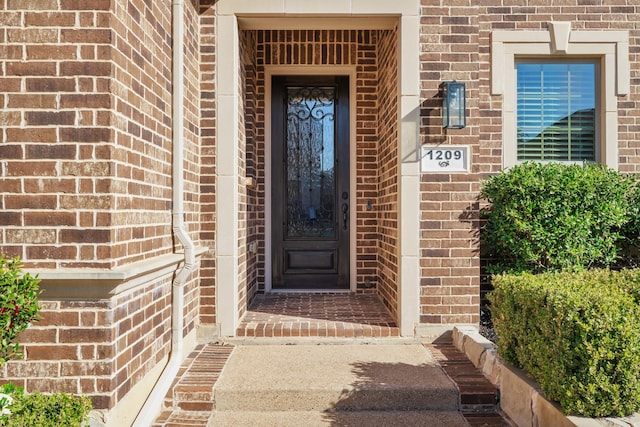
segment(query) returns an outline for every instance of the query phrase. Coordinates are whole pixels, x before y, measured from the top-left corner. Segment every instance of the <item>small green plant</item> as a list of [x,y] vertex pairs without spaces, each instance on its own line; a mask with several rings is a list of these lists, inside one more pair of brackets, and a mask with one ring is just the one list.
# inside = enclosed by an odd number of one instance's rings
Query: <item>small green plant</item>
[[40,293],[38,278],[22,272],[22,266],[18,257],[7,259],[4,254],[0,256],[0,367],[10,359],[22,357],[17,339],[19,334],[28,328],[33,321],[37,320],[39,311],[38,300]]
[[554,163],[543,164],[528,162],[516,166],[493,177],[484,183],[481,194],[491,204],[483,213],[487,221],[482,233],[482,239],[488,246],[491,258],[495,259],[490,272],[515,271],[545,272],[551,270],[574,269],[611,266],[619,257],[619,244],[623,239],[623,228],[630,237],[640,229],[640,223],[633,215],[633,205],[640,213],[640,199],[634,206],[633,202],[636,180],[600,165],[570,165]]
[[89,398],[70,395],[65,393],[43,394],[36,392],[32,394],[25,394],[23,389],[12,384],[6,384],[0,388],[0,396],[5,396],[4,406],[0,399],[0,406],[3,410],[0,416],[0,427],[29,427],[33,426],[44,427],[80,427],[88,420],[88,416],[93,406]]
[[0,420],[2,420],[4,416],[7,416],[11,414],[10,407],[13,402],[13,394],[17,389],[15,385],[11,383],[3,385],[0,389]]
[[591,417],[628,415],[640,410],[640,308],[638,304],[640,295],[640,270],[613,271],[593,269],[576,272],[567,271],[533,275],[529,273],[497,275],[493,277],[494,290],[489,294],[493,321],[498,337],[498,352],[503,359],[523,369],[537,381],[546,397],[559,402],[565,412]]
[[39,279],[23,272],[19,257],[7,259],[4,255],[0,255],[0,286],[2,286],[0,293],[0,366],[14,358],[21,358],[20,345],[17,341],[18,335],[30,326],[32,322],[38,320],[38,297],[40,296]]
[[[11,383],[0,386],[0,427],[57,427],[61,426],[72,427],[79,427],[88,420],[88,415],[93,406],[87,397],[70,395],[65,393],[43,394],[36,392],[32,394],[25,394],[22,388]],[[18,257],[9,259],[4,255],[0,255],[0,367],[10,359],[22,357],[17,339],[19,334],[25,330],[39,318],[38,298],[41,292],[39,286],[40,279],[22,271],[22,265]]]

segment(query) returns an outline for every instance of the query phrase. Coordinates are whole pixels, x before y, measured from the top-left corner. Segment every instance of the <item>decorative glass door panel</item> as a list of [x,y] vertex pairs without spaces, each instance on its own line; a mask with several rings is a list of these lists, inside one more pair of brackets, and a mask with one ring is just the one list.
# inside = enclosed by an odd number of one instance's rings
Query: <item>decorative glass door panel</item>
[[348,77],[300,76],[273,76],[272,89],[272,196],[273,287],[295,289],[323,289],[348,288],[349,264],[349,125]]
[[335,162],[335,87],[287,87],[287,129],[285,166],[287,175],[286,186],[287,201],[286,232],[288,238],[323,238],[336,239]]

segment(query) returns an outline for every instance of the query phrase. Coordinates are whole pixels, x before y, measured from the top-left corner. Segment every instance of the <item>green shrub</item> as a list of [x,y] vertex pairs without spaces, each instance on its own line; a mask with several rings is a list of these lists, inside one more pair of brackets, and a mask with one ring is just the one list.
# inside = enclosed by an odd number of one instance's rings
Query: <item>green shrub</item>
[[590,270],[578,272],[560,272],[535,275],[529,273],[496,275],[493,279],[494,289],[489,296],[492,306],[492,318],[498,337],[498,353],[507,361],[523,369],[537,381],[547,398],[559,402],[565,412],[588,416],[628,415],[640,409],[640,310],[638,304],[640,293],[640,270],[613,272],[606,270]]
[[[640,203],[632,204],[635,185],[634,179],[600,165],[570,165],[554,163],[543,164],[528,162],[516,166],[491,178],[484,183],[481,195],[490,202],[490,207],[483,211],[487,221],[482,233],[482,239],[487,245],[493,258],[500,261],[493,266],[493,272],[508,271],[525,271],[540,272],[573,268],[610,266],[618,257],[618,244],[622,239],[622,228],[631,221],[632,205],[640,207]],[[630,235],[637,231],[630,226],[627,231]]]
[[621,252],[622,258],[619,264],[628,267],[640,268],[640,182],[636,181],[629,198],[629,221],[622,227],[622,234],[624,239],[621,243]]
[[38,319],[38,299],[40,292],[38,285],[39,279],[23,272],[19,258],[7,259],[4,255],[0,255],[0,366],[10,359],[22,356],[17,340],[18,334],[28,328],[32,322]]
[[0,415],[0,427],[30,427],[34,426],[43,427],[79,427],[88,420],[88,415],[92,408],[91,401],[86,397],[78,397],[64,393],[44,394],[37,393],[29,394],[24,394],[23,390],[10,384],[2,386],[2,392],[11,396],[12,401],[8,406],[9,414]]
[[620,287],[630,294],[636,303],[636,304],[640,305],[640,274],[636,273],[640,270],[635,269],[633,270],[621,270],[619,274],[622,279],[619,284]]

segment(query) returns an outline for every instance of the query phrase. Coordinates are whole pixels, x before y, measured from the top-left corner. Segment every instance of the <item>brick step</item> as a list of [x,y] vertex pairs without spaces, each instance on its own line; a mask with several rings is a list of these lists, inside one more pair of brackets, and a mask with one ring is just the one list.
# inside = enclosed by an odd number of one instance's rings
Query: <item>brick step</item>
[[472,414],[463,414],[470,427],[514,427],[516,426],[503,417],[500,413],[494,412],[495,413]]
[[221,372],[233,349],[233,346],[207,345],[208,346],[200,345],[196,349],[189,357],[191,361],[183,364],[186,368],[182,374],[179,374],[179,379],[176,384],[172,387],[173,399],[178,405],[194,401],[209,402],[213,401],[213,387]]
[[496,413],[499,409],[499,390],[485,378],[481,371],[472,364],[465,355],[457,350],[453,344],[434,343],[425,345],[428,348],[447,374],[456,384],[460,394],[461,412],[471,414]]
[[233,346],[215,345],[198,345],[191,354],[189,354],[183,363],[173,384],[163,402],[163,408],[154,426],[205,426],[211,412],[215,409],[214,398],[214,386],[223,368],[233,349]]
[[421,411],[359,411],[355,412],[341,411],[333,412],[311,411],[273,411],[269,412],[245,411],[224,411],[214,413],[207,426],[212,427],[263,426],[310,427],[319,426],[366,426],[387,427],[418,426],[441,427],[455,427],[468,425],[459,412]]

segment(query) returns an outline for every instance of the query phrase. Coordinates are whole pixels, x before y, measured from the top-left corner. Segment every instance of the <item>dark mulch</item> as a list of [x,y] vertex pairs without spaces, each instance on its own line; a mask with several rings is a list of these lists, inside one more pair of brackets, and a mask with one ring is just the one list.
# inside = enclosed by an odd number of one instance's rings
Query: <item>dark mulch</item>
[[495,344],[497,341],[497,336],[491,320],[490,312],[486,306],[482,306],[480,313],[480,321],[479,330],[480,334]]

